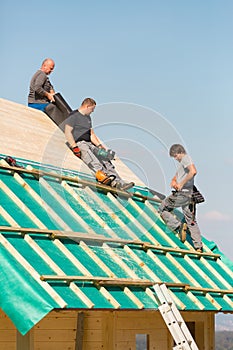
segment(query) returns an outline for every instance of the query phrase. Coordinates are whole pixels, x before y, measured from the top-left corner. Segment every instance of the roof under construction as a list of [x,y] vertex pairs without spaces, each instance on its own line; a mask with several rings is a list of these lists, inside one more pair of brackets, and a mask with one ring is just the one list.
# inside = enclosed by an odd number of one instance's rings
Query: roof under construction
[[[159,200],[151,194],[141,181],[118,158],[116,164],[117,170],[123,177],[134,181],[137,185],[127,193],[110,191],[95,184],[93,176],[80,160],[74,157],[71,151],[66,147],[62,131],[43,113],[5,100],[0,100],[0,111],[3,134],[1,142],[0,181],[1,202],[0,207],[0,249],[1,253],[0,286],[2,292],[1,307],[23,335],[53,309],[158,309],[158,304],[153,285],[157,283],[165,283],[171,292],[179,310],[226,312],[233,312],[233,263],[219,251],[215,244],[203,238],[204,253],[195,252],[190,239],[182,243],[177,235],[171,232],[157,213]],[[4,159],[8,155],[15,157],[20,168],[9,166]],[[10,141],[14,134],[14,142]]]

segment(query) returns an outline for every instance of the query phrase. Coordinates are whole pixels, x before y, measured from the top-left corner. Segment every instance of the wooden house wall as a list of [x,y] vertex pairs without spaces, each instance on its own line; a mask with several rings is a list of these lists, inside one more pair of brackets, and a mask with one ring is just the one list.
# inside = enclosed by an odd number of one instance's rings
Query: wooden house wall
[[[104,350],[136,350],[136,334],[147,334],[149,342],[148,350],[171,350],[174,345],[170,334],[159,312],[157,311],[101,311],[95,310],[80,312],[68,310],[57,311],[53,311],[42,320],[24,337],[19,334],[10,320],[1,310],[0,315],[0,350]],[[200,350],[214,350],[214,314],[209,312],[183,312],[182,315],[187,323],[195,333],[195,339]],[[77,326],[79,329],[79,334],[77,337]]]
[[0,309],[0,349],[3,350],[15,350],[16,348],[16,333],[17,335],[16,329],[11,321],[4,312]]

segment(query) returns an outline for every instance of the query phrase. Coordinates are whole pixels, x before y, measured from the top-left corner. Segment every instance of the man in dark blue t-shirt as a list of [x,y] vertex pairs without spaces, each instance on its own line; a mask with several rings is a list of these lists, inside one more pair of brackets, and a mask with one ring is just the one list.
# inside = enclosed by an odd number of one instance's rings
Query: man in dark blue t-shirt
[[73,111],[65,121],[65,135],[68,142],[75,155],[79,156],[88,166],[89,168],[95,172],[96,180],[104,184],[108,184],[121,190],[126,190],[134,186],[134,182],[126,183],[120,178],[108,156],[111,155],[103,145],[95,133],[92,127],[92,121],[90,115],[95,110],[96,102],[91,98],[86,98],[82,103],[78,110]]

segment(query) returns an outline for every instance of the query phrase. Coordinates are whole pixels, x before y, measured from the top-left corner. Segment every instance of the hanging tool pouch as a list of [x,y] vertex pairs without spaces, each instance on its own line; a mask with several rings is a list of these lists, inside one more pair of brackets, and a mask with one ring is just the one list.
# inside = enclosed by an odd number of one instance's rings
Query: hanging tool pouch
[[201,193],[200,192],[195,185],[193,186],[192,201],[195,203],[193,204],[198,204],[204,202],[205,200],[205,199]]

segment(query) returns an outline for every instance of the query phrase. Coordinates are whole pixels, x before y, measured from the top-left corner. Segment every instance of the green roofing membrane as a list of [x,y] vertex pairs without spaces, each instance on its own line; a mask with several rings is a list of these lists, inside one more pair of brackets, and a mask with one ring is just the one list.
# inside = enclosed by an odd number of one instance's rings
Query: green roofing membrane
[[[121,309],[158,309],[158,304],[153,286],[129,285],[99,285],[84,278],[123,280],[131,281],[135,280],[166,283],[176,297],[183,310],[196,311],[233,312],[233,295],[232,291],[233,279],[233,263],[219,251],[215,244],[203,238],[207,255],[197,256],[189,243],[183,243],[167,227],[157,214],[158,204],[136,198],[128,199],[98,190],[94,187],[83,187],[70,181],[65,184],[49,175],[39,179],[31,174],[20,173],[14,178],[14,173],[0,168],[0,192],[1,200],[0,223],[2,230],[0,236],[0,252],[1,256],[0,277],[0,286],[2,290],[1,307],[12,320],[20,332],[24,334],[54,308],[62,308],[65,304],[67,309],[86,309],[92,307],[96,309],[113,309],[117,307]],[[34,168],[57,172],[61,176],[61,169],[31,162]],[[90,181],[91,177],[64,169],[62,173],[68,176],[78,176]],[[63,276],[63,280],[55,281],[50,278],[41,281],[40,276]],[[12,226],[21,227],[23,232],[6,232],[6,228]],[[70,230],[76,237],[70,238],[61,235]],[[145,189],[137,187],[135,192],[150,195]],[[82,279],[69,282],[64,278],[72,276]],[[55,237],[50,237],[51,229],[55,233]],[[43,229],[35,234],[33,229]],[[29,228],[28,232],[24,233],[23,228]],[[57,237],[58,229],[61,234]],[[12,192],[17,200],[12,197]],[[55,296],[60,298],[60,303]]]
[[21,264],[16,261],[14,257],[10,254],[0,245],[1,262],[0,267],[0,283],[1,293],[0,304],[2,309],[12,321],[20,332],[24,334],[53,309],[59,307],[55,300],[44,290],[36,280],[32,278],[30,274]]

